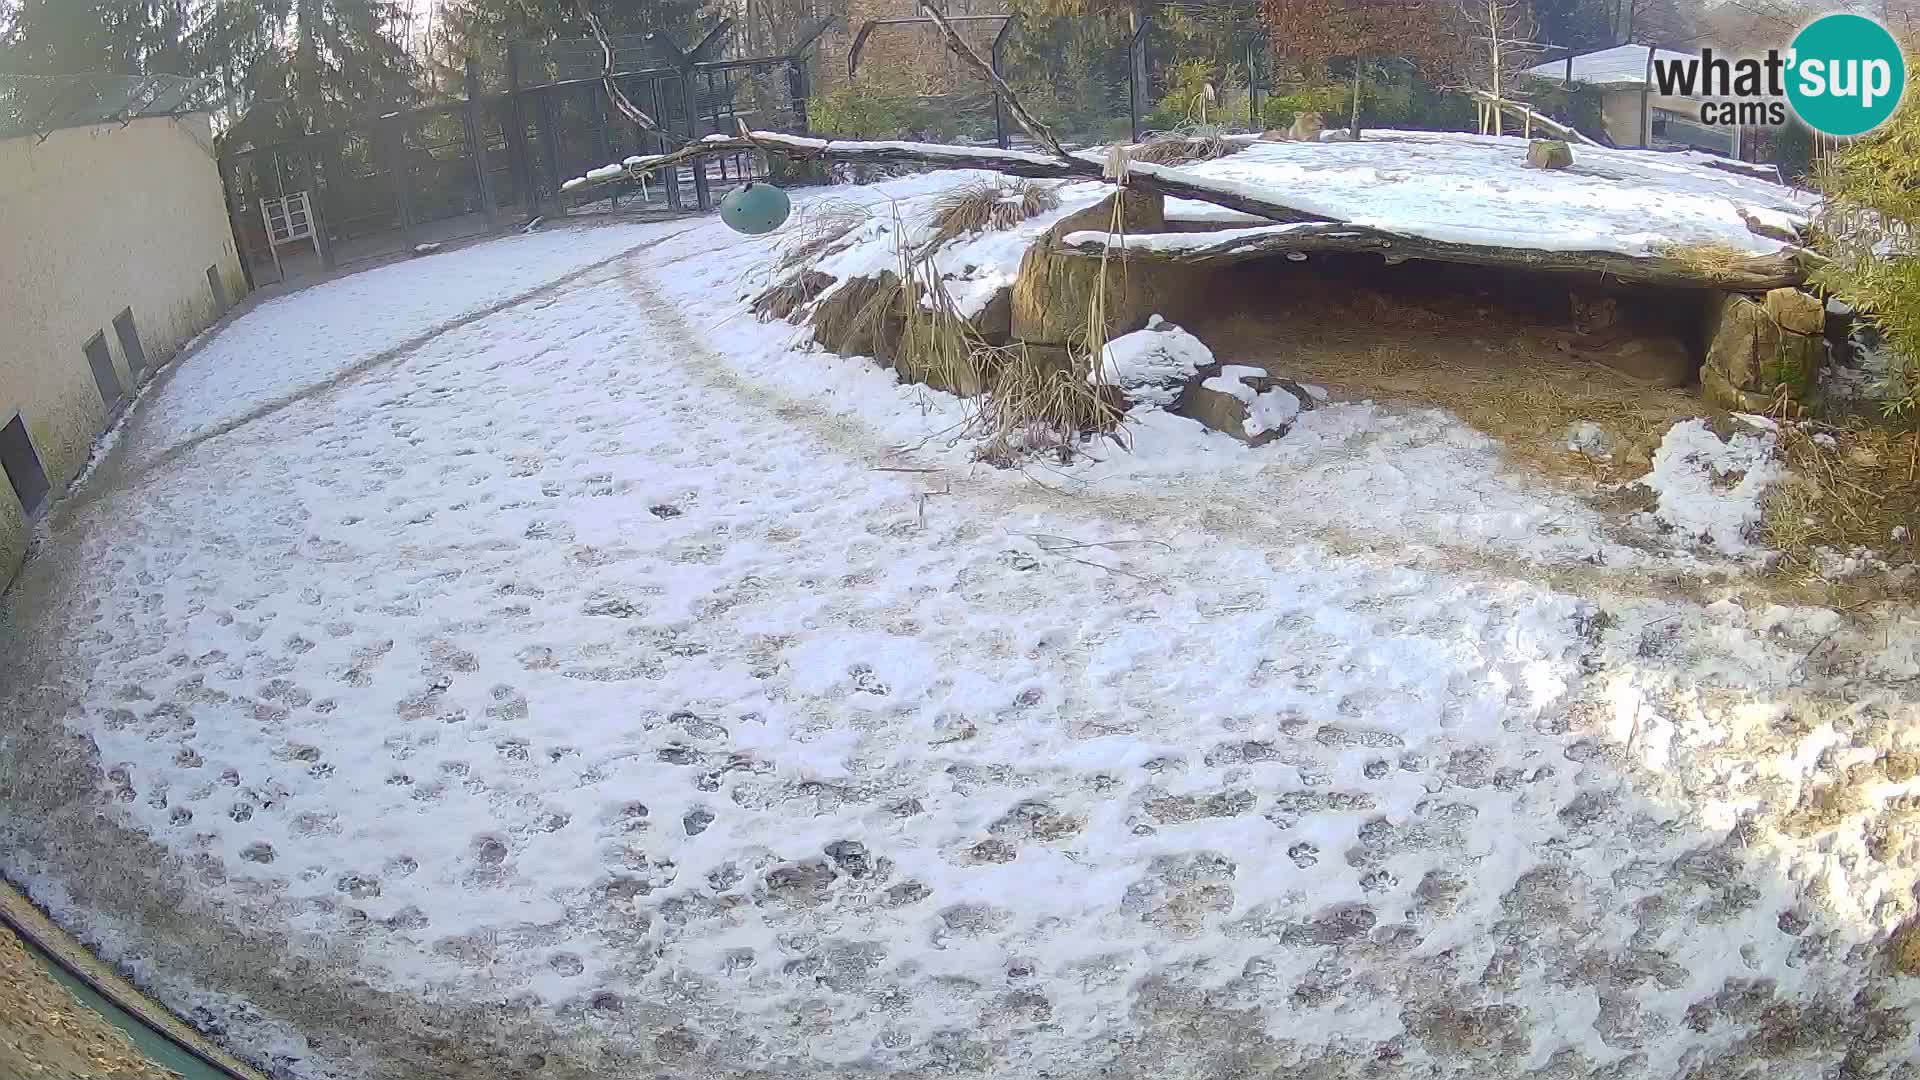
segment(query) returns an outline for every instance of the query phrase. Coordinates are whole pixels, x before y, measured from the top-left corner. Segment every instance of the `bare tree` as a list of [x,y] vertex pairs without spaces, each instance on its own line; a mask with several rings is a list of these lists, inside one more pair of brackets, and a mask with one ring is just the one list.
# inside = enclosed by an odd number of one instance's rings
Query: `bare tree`
[[[1484,62],[1487,87],[1495,98],[1503,98],[1503,86],[1528,65],[1537,50],[1532,41],[1535,24],[1530,3],[1526,0],[1456,0],[1456,9],[1474,47],[1471,51],[1475,63]],[[1501,111],[1496,107],[1489,110],[1492,120],[1492,134],[1503,134]],[[1482,129],[1484,134],[1487,125],[1483,118]]]

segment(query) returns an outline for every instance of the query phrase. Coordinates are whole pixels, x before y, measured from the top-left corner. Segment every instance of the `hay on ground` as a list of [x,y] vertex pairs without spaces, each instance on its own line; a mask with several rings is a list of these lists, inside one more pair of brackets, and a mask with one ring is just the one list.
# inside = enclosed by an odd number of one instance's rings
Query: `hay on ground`
[[1858,420],[1850,427],[1781,423],[1780,451],[1792,471],[1792,479],[1775,486],[1764,505],[1763,527],[1767,544],[1783,553],[1782,572],[1817,579],[1822,571],[1814,550],[1823,546],[1845,556],[1861,546],[1879,554],[1913,556],[1920,531],[1920,434],[1873,426]]
[[1229,139],[1217,131],[1197,129],[1186,131],[1175,131],[1155,136],[1132,147],[1130,156],[1137,161],[1169,166],[1212,160],[1237,153],[1247,145],[1245,141]]

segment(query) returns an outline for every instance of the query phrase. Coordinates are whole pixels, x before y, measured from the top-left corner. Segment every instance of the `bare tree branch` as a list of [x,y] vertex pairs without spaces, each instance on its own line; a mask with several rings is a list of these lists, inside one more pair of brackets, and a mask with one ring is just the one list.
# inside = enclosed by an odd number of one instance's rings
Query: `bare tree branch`
[[1031,115],[1011,88],[974,49],[965,42],[942,13],[926,0],[920,0],[920,9],[940,29],[949,49],[965,63],[986,79],[1003,98],[1011,115],[1034,139],[1063,160],[1073,160],[1049,128]]
[[575,0],[576,11],[586,23],[602,49],[604,58],[602,80],[611,101],[633,124],[662,138],[677,143],[681,141],[667,134],[653,118],[633,104],[614,81],[614,49],[600,21],[590,8],[587,0]]

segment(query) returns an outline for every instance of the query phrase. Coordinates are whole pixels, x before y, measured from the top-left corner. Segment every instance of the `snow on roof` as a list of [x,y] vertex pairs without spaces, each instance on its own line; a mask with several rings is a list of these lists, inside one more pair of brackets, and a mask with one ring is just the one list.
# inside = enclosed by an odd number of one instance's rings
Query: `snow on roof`
[[[1648,51],[1653,50],[1655,59],[1666,60],[1697,59],[1697,55],[1643,45],[1624,45],[1613,48],[1577,56],[1572,59],[1573,81],[1604,87],[1638,87],[1646,84],[1649,65]],[[1529,74],[1547,79],[1565,79],[1567,71],[1567,62],[1564,58],[1530,68]]]
[[[1179,168],[1181,174],[1240,189],[1262,191],[1298,209],[1333,219],[1441,241],[1524,248],[1605,251],[1636,256],[1654,255],[1667,246],[1713,243],[1759,254],[1779,251],[1783,243],[1750,232],[1740,211],[1788,227],[1807,221],[1815,200],[1779,184],[1706,166],[1702,155],[1577,146],[1569,170],[1525,169],[1526,139],[1446,132],[1368,131],[1361,142],[1260,142],[1230,156]],[[1190,236],[1202,241],[1219,239],[1199,232]]]

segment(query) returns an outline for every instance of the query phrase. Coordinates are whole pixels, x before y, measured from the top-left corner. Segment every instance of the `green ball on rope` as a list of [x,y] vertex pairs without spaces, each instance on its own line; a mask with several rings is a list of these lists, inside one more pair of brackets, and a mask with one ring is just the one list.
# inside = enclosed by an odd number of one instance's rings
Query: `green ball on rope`
[[791,211],[790,199],[784,190],[764,182],[753,181],[730,192],[720,201],[720,211],[723,222],[734,231],[748,235],[760,235],[773,231],[786,221]]

